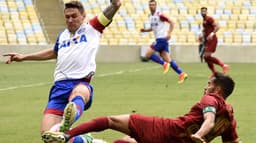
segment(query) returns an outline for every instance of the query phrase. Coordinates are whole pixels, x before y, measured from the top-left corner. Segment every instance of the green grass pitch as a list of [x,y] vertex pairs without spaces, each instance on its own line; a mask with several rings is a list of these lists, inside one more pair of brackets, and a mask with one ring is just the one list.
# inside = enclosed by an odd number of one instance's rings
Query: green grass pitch
[[[194,103],[198,101],[202,95],[204,86],[206,85],[210,72],[205,64],[197,63],[188,63],[179,65],[189,74],[188,80],[183,84],[177,84],[178,75],[171,70],[164,76],[161,66],[151,62],[142,63],[98,63],[96,74],[92,82],[94,89],[94,101],[92,107],[87,111],[82,116],[75,125],[98,116],[130,113],[134,111],[141,114],[169,117],[174,117],[185,114]],[[37,143],[41,142],[39,133],[42,114],[48,98],[48,93],[53,81],[54,62],[24,62],[20,63],[14,63],[10,65],[0,64],[0,141],[6,143]],[[255,64],[231,64],[231,69],[229,73],[236,82],[235,92],[228,98],[228,102],[233,104],[238,125],[238,131],[240,139],[245,143],[253,143],[256,139],[256,107],[255,103],[256,99],[256,68]],[[110,142],[117,138],[122,137],[122,134],[110,130],[99,133],[93,133],[93,137],[104,139]],[[213,140],[213,143],[221,143],[220,138]]]

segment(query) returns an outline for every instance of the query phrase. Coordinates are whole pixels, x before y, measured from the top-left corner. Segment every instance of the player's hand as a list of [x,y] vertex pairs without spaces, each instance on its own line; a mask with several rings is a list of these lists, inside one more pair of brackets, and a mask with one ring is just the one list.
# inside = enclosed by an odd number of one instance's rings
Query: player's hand
[[14,53],[6,53],[8,54],[3,54],[3,56],[7,56],[5,57],[9,56],[9,58],[5,63],[7,64],[11,64],[13,60],[14,61],[15,61],[19,62],[23,60],[24,56],[22,54]]
[[212,38],[213,38],[210,34],[207,38],[208,41],[212,40]]
[[119,0],[110,0],[111,3],[116,6],[121,6],[121,1]]
[[168,40],[172,39],[171,38],[171,35],[167,35],[166,38]]
[[146,29],[142,28],[141,27],[140,32],[145,32],[145,30]]
[[192,140],[196,142],[197,143],[207,143],[202,137],[196,134],[192,134],[191,136]]
[[215,35],[213,32],[209,34],[207,38],[208,41],[212,40],[214,35]]

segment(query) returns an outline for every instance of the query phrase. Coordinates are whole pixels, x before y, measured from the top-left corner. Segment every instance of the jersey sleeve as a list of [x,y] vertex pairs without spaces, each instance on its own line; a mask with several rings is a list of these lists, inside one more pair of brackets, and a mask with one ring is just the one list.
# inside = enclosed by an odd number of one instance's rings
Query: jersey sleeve
[[58,52],[58,49],[59,45],[58,38],[55,43],[53,48],[56,53]]
[[168,17],[162,13],[159,13],[160,20],[163,21],[169,21]]
[[106,26],[107,27],[112,21],[106,18],[103,13],[98,16],[96,16],[89,21],[89,24],[95,29],[101,33],[102,33]]
[[60,32],[54,45],[54,47],[53,47],[55,52],[57,53],[58,52],[58,48],[60,43],[59,42],[60,36],[64,31],[64,30]]
[[201,100],[200,102],[203,107],[203,109],[210,106],[215,108],[217,111],[218,107],[218,103],[216,99],[212,96],[208,95],[204,95]]
[[214,21],[215,20],[211,17],[208,17],[207,22],[208,23],[212,25],[213,25]]

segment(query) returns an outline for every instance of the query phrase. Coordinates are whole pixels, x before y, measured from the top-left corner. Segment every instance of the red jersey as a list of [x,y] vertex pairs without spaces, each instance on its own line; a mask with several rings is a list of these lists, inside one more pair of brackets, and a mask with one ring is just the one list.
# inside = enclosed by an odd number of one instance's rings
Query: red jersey
[[216,114],[215,125],[211,132],[206,135],[205,137],[207,141],[211,141],[212,140],[216,137],[218,136],[222,136],[223,141],[232,141],[238,138],[236,131],[236,122],[233,115],[233,109],[231,105],[226,103],[224,99],[220,96],[215,94],[210,94],[208,95],[204,95],[201,100],[201,101],[196,104],[191,108],[190,112],[183,116],[176,118],[176,122],[180,127],[184,129],[187,135],[190,135],[196,132],[200,127],[204,120],[203,118],[203,114],[202,112],[205,107],[210,106],[214,107],[216,110]]
[[136,114],[131,114],[130,119],[129,125],[131,132],[131,136],[135,138],[139,143],[183,143],[194,143],[190,136],[192,134],[199,130],[200,127],[204,120],[203,117],[203,109],[208,106],[213,106],[216,110],[216,120],[214,128],[208,133],[205,137],[208,142],[214,139],[216,137],[221,135],[223,142],[228,141],[233,141],[238,138],[236,130],[236,122],[234,118],[233,113],[232,106],[226,103],[224,99],[220,96],[215,94],[209,94],[202,97],[201,101],[195,104],[188,113],[183,116],[176,118],[172,119],[168,118],[150,117]]
[[214,19],[212,17],[208,16],[206,16],[203,20],[203,34],[205,38],[212,32],[213,32],[214,28],[213,23],[214,23]]

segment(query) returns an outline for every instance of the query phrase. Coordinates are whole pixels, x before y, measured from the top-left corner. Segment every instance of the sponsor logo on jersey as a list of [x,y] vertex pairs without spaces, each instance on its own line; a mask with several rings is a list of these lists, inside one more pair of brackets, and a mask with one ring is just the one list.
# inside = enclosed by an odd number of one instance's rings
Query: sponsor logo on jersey
[[[60,44],[59,48],[58,49],[69,47],[70,45],[74,45],[80,43],[87,42],[87,38],[86,38],[85,34],[81,34],[83,35],[76,35],[78,36],[71,38],[73,39],[66,40],[61,43]],[[83,29],[85,30],[84,27]]]

